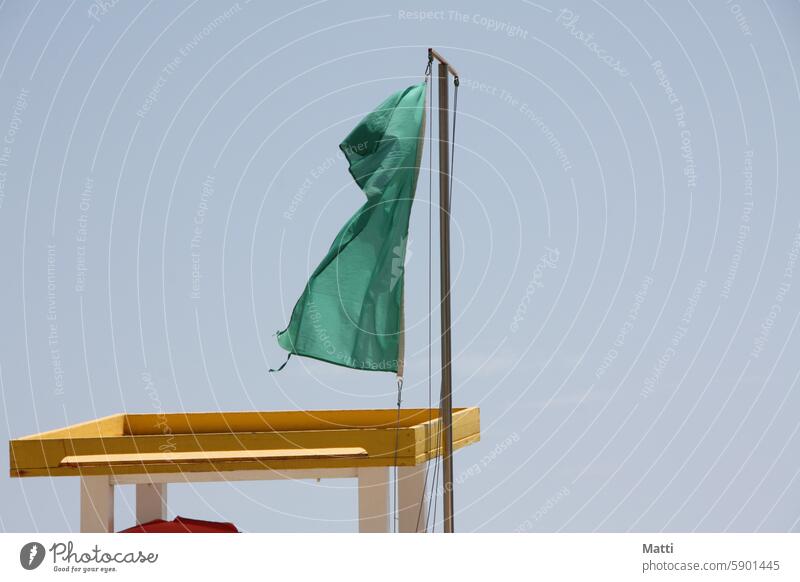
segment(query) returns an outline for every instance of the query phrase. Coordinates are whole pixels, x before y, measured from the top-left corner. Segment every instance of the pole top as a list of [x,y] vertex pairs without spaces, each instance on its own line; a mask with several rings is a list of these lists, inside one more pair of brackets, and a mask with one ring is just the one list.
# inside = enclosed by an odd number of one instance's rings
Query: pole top
[[429,61],[437,60],[441,64],[447,67],[448,71],[453,75],[456,86],[459,82],[459,75],[456,69],[439,53],[433,48],[428,48],[428,55]]

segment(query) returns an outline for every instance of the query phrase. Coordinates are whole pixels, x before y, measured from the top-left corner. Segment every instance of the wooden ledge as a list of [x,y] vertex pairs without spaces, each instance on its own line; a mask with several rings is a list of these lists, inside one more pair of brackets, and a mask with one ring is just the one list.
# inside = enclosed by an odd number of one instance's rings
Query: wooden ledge
[[338,448],[291,449],[273,449],[232,451],[228,450],[214,451],[141,453],[66,456],[61,461],[59,466],[72,468],[133,465],[205,463],[247,461],[273,461],[345,458],[360,458],[367,457],[367,451],[360,447],[340,447]]

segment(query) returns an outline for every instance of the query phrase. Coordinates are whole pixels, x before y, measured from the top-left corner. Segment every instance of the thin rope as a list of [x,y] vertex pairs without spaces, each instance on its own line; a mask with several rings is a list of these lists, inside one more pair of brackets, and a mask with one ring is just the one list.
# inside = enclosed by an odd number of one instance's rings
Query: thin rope
[[395,440],[393,466],[394,472],[393,501],[393,532],[397,532],[398,511],[397,507],[398,493],[398,479],[399,473],[397,465],[399,442],[400,421],[403,383],[403,378],[399,376],[397,378],[397,414],[395,432]]
[[285,361],[277,368],[273,369],[272,367],[268,370],[270,373],[279,372],[283,370],[284,368],[288,363],[292,355],[291,351],[287,357]]
[[[427,430],[431,430],[432,426],[432,309],[432,192],[433,156],[432,152],[433,118],[431,111],[433,94],[432,83],[428,83],[432,66],[432,58],[429,56],[428,67],[426,71],[426,82],[428,86],[429,99],[427,104],[429,133],[428,134],[429,164],[428,170],[429,176],[428,203],[428,313],[428,376],[427,380],[428,390],[428,402],[429,418]],[[425,504],[430,467],[430,462],[426,462],[425,473],[415,530],[418,530],[421,521],[423,508]],[[425,533],[428,529],[428,517],[426,513]],[[426,436],[426,441],[431,440],[429,432]],[[427,507],[428,512],[431,507]]]
[[[403,376],[397,376],[397,414],[395,430],[395,440],[393,466],[394,477],[392,491],[393,495],[392,508],[393,515],[392,524],[392,531],[396,533],[399,529],[398,523],[399,521],[398,495],[399,487],[399,467],[397,466],[399,445],[399,438],[401,414],[403,380]],[[425,71],[424,81],[427,87],[432,68],[432,57],[429,57],[428,65]],[[420,512],[425,494],[425,486],[423,486],[422,497],[420,501]],[[431,189],[429,178],[429,198]],[[430,211],[429,209],[429,231],[430,229]],[[430,254],[430,235],[429,237],[429,256]],[[419,516],[418,514],[417,525],[417,529],[419,522]],[[429,269],[429,284],[430,282],[430,267]],[[430,302],[430,290],[429,292],[429,304]],[[426,468],[426,480],[427,478],[427,466]]]
[[[440,471],[440,454],[439,454],[441,447],[441,426],[437,432],[436,457],[434,463],[434,476],[431,489],[431,495],[433,503],[433,509],[430,513],[431,527],[431,532],[435,534],[436,528],[436,516],[438,501],[438,486]],[[440,426],[441,424],[441,414],[439,420]]]
[[448,202],[450,209],[450,213],[452,216],[452,187],[453,181],[454,159],[456,128],[458,105],[458,95],[460,83],[459,78],[455,76],[454,81],[454,94],[453,121],[451,141],[450,170],[448,192]]

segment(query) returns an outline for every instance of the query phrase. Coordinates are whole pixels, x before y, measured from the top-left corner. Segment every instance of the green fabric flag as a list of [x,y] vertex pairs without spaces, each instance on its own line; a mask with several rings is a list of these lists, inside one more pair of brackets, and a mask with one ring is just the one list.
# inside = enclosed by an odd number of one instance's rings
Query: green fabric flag
[[339,146],[349,162],[350,173],[367,198],[362,207],[350,218],[337,235],[327,254],[311,276],[292,313],[288,327],[277,335],[279,345],[291,353],[314,358],[351,368],[402,373],[403,361],[403,313],[404,265],[410,213],[415,191],[423,145],[426,84],[420,83],[393,94],[356,126]]

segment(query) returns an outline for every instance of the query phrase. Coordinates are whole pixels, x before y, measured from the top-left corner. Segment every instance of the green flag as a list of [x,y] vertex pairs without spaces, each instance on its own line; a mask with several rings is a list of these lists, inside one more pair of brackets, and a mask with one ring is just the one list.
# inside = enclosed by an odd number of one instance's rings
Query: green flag
[[403,373],[403,313],[404,267],[410,212],[416,186],[423,143],[426,84],[422,83],[393,94],[356,126],[339,146],[348,160],[351,175],[366,197],[366,201],[341,229],[323,260],[314,271],[293,310],[288,328],[278,333],[278,344],[292,354],[306,356],[352,368]]

